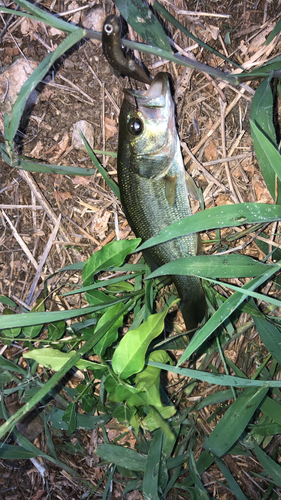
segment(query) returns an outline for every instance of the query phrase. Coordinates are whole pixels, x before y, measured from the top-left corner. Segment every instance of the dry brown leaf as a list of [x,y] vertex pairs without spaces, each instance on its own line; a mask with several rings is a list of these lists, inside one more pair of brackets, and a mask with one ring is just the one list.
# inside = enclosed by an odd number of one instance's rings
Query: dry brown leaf
[[53,193],[55,198],[58,203],[63,203],[68,199],[72,199],[72,196],[70,192],[68,191],[54,191],[54,193]]
[[217,159],[217,148],[216,144],[212,141],[210,141],[207,145],[204,152],[206,157],[207,161],[211,161],[215,159]]
[[52,162],[56,161],[65,151],[67,149],[69,142],[69,136],[67,132],[64,132],[63,136],[60,142],[57,144],[55,149],[58,151],[55,154],[50,160]]
[[91,230],[99,239],[103,240],[106,236],[106,234],[105,234],[108,229],[108,222],[111,215],[111,213],[107,211],[105,211],[103,215],[100,216],[99,214],[95,215],[92,222],[91,226]]
[[24,18],[20,26],[21,26],[21,33],[24,35],[28,34],[31,31],[35,31],[36,33],[38,26],[38,21],[28,18]]
[[52,27],[51,26],[48,30],[50,36],[60,36],[64,33],[62,31],[56,28]]
[[30,156],[33,158],[37,158],[37,159],[41,158],[41,153],[43,149],[43,146],[42,141],[39,140],[33,150],[31,151]]
[[116,121],[114,119],[107,117],[105,117],[105,130],[106,140],[107,140],[112,137],[118,133],[118,129]]
[[248,50],[250,54],[256,52],[259,48],[265,44],[268,35],[274,28],[276,23],[270,23],[266,29],[265,29],[254,38],[251,43]]
[[88,186],[91,182],[91,177],[89,177],[75,176],[72,180],[73,184],[77,185]]
[[207,30],[211,33],[213,39],[216,40],[217,40],[220,30],[221,29],[213,25],[209,24],[206,23]]
[[216,204],[217,206],[226,205],[231,205],[233,204],[232,199],[223,194],[220,194],[216,199]]

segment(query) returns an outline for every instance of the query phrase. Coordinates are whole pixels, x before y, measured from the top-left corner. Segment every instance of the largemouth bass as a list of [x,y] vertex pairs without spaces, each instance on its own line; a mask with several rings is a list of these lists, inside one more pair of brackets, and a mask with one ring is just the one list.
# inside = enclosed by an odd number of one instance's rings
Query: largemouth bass
[[[185,171],[175,121],[175,109],[172,97],[167,73],[159,73],[154,79],[148,91],[141,91],[125,90],[125,97],[121,108],[119,120],[119,137],[117,163],[118,180],[123,208],[129,223],[136,236],[146,240],[158,234],[162,229],[183,218],[191,215],[189,195],[197,197],[197,189],[192,179]],[[200,279],[193,276],[179,276],[172,276],[181,300],[181,309],[187,329],[196,328],[203,317],[206,309],[205,298]],[[178,258],[197,254],[198,238],[196,234],[192,234],[163,243],[146,250],[149,260],[160,266]]]
[[112,67],[124,76],[128,76],[134,79],[145,83],[150,84],[151,80],[142,67],[135,61],[126,57],[125,56],[122,50],[120,38],[118,19],[115,15],[111,14],[106,19],[103,26],[102,37],[102,44],[104,55]]

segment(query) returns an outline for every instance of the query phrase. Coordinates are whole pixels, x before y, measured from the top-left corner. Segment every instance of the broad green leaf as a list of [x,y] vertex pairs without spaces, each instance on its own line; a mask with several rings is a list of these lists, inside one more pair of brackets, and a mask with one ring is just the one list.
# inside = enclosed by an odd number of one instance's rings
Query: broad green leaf
[[62,417],[62,420],[67,423],[68,429],[68,434],[72,434],[75,431],[76,427],[76,417],[75,404],[74,402],[69,404]]
[[220,206],[211,208],[202,212],[184,218],[172,224],[168,227],[164,229],[156,236],[149,239],[138,248],[138,251],[142,251],[146,248],[153,246],[178,237],[202,231],[226,227],[239,226],[247,224],[253,224],[265,222],[273,222],[281,219],[281,207],[273,205],[257,203],[240,203],[242,204]]
[[174,261],[172,261],[162,266],[145,278],[150,279],[160,276],[171,275],[191,275],[203,277],[218,278],[228,278],[255,277],[272,267],[257,261],[249,257],[242,255],[228,254],[230,255],[203,255],[184,257]]
[[[160,395],[160,377],[161,371],[159,368],[151,366],[146,366],[141,372],[136,375],[134,388],[139,391],[144,393],[139,395],[143,400],[143,404],[149,406],[151,405],[157,409],[161,414],[163,418],[169,418],[176,413],[176,409],[173,405],[166,407],[162,403]],[[159,351],[154,351],[149,355],[148,360],[163,363],[173,363],[170,357],[166,351],[158,350]],[[139,406],[136,403],[135,406]]]
[[[122,282],[114,284],[108,284],[107,290],[110,292],[118,293],[123,292],[130,292],[134,290],[134,286],[130,283],[128,282],[124,279]],[[128,277],[127,278],[128,280]]]
[[253,121],[251,119],[250,124],[251,122],[252,138],[256,137],[256,140],[255,144],[259,144],[259,155],[257,151],[256,151],[259,163],[268,188],[272,197],[275,201],[275,173],[278,179],[278,195],[277,204],[281,203],[279,199],[281,195],[281,190],[279,184],[281,180],[281,156],[278,150],[272,142],[272,138],[268,139],[267,135],[264,133],[262,128]]
[[143,490],[144,500],[159,500],[158,492],[159,474],[161,458],[163,438],[163,433],[161,428],[154,433],[152,441],[151,441],[148,454],[144,473],[143,484]]
[[[72,358],[76,353],[75,351],[71,351],[67,353],[64,353],[56,349],[51,348],[47,347],[48,348],[36,349],[29,352],[24,353],[23,356],[28,359],[33,359],[44,366],[55,371],[60,370],[68,360]],[[87,360],[81,359],[74,364],[80,369],[104,370],[105,366],[104,365]]]
[[255,453],[257,456],[260,463],[265,470],[268,475],[272,478],[276,486],[281,487],[281,466],[278,464],[271,458],[255,443],[254,444],[254,449]]
[[247,388],[228,409],[214,429],[209,437],[206,441],[204,447],[218,457],[221,457],[229,451],[230,449],[239,438],[248,424],[254,413],[268,392],[268,387],[262,387],[258,388]]
[[267,349],[272,355],[281,366],[281,333],[279,329],[271,323],[265,319],[258,317],[254,317],[255,326],[264,344]]
[[82,273],[84,287],[93,283],[93,276],[100,271],[108,268],[114,266],[121,266],[123,263],[127,255],[135,250],[139,244],[141,240],[139,239],[134,239],[130,240],[121,240],[115,241],[106,245],[100,250],[99,250],[92,255],[85,264]]
[[67,324],[63,321],[58,321],[56,322],[50,323],[48,327],[48,341],[50,342],[59,340],[63,335],[65,331],[66,325]]
[[[13,339],[19,336],[21,331],[21,328],[7,328],[9,329],[4,329],[0,331],[0,338],[4,339],[5,338]],[[4,308],[3,313],[2,313],[4,316],[17,314],[15,312],[7,308]]]
[[163,453],[166,459],[170,456],[174,447],[176,439],[176,436],[171,427],[165,418],[159,413],[158,409],[154,408],[153,406],[149,406],[149,412],[147,416],[143,419],[142,423],[143,427],[151,432],[157,429],[161,429],[163,432]]
[[165,311],[152,315],[139,327],[135,330],[130,330],[121,340],[113,356],[112,365],[114,372],[124,379],[125,379],[136,373],[140,372],[143,368],[145,363],[145,357],[147,349],[152,340],[158,336],[162,332],[164,325],[164,319],[168,311],[167,309]]
[[114,418],[117,418],[118,422],[122,423],[125,422],[129,422],[132,417],[136,412],[136,409],[129,408],[129,407],[125,405],[122,405],[118,407],[113,413]]
[[148,6],[144,4],[141,0],[115,0],[115,2],[122,15],[125,19],[140,36],[150,45],[154,45],[172,53],[171,47],[167,37],[160,23]]
[[[90,430],[101,426],[107,423],[112,417],[108,414],[102,414],[98,416],[94,416],[83,414],[77,413],[76,417],[77,421],[77,426],[76,424],[77,429],[81,429]],[[58,429],[65,430],[69,429],[67,423],[63,421],[64,411],[58,408],[52,407],[52,411],[48,418],[50,422],[52,427]]]
[[[29,326],[22,328],[22,332],[25,337],[34,338],[38,336],[40,332],[44,325],[45,324]],[[29,313],[29,314],[40,313],[45,311],[45,305],[44,301],[40,300],[39,300],[38,304],[35,305]]]
[[108,331],[100,341],[96,344],[95,349],[96,354],[101,357],[104,353],[107,347],[113,344],[112,343],[116,341],[118,337],[118,329],[123,326],[123,321],[124,313],[121,313],[124,306],[125,305],[121,302],[109,308],[103,315],[99,320],[96,327],[98,329],[119,312],[120,312],[120,315],[117,321],[112,325]]
[[113,463],[121,466],[133,471],[139,471],[143,472],[145,470],[146,462],[146,458],[135,451],[131,449],[115,445],[107,444],[103,444],[98,447],[96,451],[97,455],[110,463]]
[[[271,85],[272,79],[269,77],[262,81],[256,91],[252,101],[250,122],[251,126],[251,132],[254,146],[258,161],[263,174],[264,179],[271,195],[274,200],[276,196],[275,175],[274,168],[269,160],[268,155],[270,154],[267,150],[267,142],[269,141],[278,154],[278,147],[276,139],[276,133],[273,121],[273,95]],[[281,194],[280,186],[280,180],[278,183],[278,198]],[[280,154],[279,156],[279,165],[281,161]]]
[[[89,305],[94,306],[102,305],[104,304],[111,303],[111,297],[107,295],[107,294],[100,290],[94,289],[95,290],[90,290],[85,294],[85,298],[89,304]],[[101,286],[99,281],[99,287]]]

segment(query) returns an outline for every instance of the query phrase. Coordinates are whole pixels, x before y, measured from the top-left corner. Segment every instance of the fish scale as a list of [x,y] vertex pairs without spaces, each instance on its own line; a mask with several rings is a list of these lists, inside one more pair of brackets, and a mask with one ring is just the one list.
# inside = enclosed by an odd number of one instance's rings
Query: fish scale
[[[196,194],[196,188],[191,177],[186,174],[181,154],[179,140],[175,124],[174,105],[171,94],[167,73],[159,73],[155,78],[147,91],[125,91],[125,97],[120,111],[117,165],[118,180],[122,205],[129,223],[136,235],[144,241],[156,235],[163,229],[177,221],[192,214],[189,199],[190,193]],[[172,277],[181,299],[181,308],[187,329],[196,328],[204,315],[206,307],[201,281],[198,277],[177,275]],[[198,238],[197,234],[191,234],[157,245],[146,250],[145,256],[158,267],[176,259],[197,254]]]

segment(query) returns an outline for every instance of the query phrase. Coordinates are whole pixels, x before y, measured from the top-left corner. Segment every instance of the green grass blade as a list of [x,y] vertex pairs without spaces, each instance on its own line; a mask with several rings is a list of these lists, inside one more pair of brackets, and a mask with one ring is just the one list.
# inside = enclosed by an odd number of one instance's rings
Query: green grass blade
[[138,248],[138,251],[142,251],[147,248],[181,236],[213,229],[251,224],[277,221],[281,219],[281,207],[267,204],[253,203],[240,203],[242,204],[220,206],[211,208],[202,212],[186,217],[164,229],[156,236],[149,239]]
[[163,431],[160,429],[154,432],[152,441],[151,441],[148,454],[144,473],[143,486],[143,491],[144,499],[147,500],[153,499],[154,500],[159,500],[158,492],[159,474],[161,460],[161,456],[163,439]]
[[182,376],[188,377],[207,382],[211,384],[223,386],[236,387],[250,388],[265,387],[267,388],[272,387],[281,387],[281,381],[271,381],[255,380],[244,378],[235,377],[230,375],[217,374],[195,370],[187,368],[181,368],[178,366],[174,367],[161,363],[151,361],[147,361],[147,365],[154,366],[163,370],[172,372]]
[[[255,140],[254,145],[259,144],[257,151],[258,151],[257,155],[259,162],[261,161],[260,165],[268,188],[274,200],[275,200],[275,173],[278,178],[278,195],[280,191],[279,184],[281,180],[281,156],[279,152],[276,148],[271,141],[272,139],[270,136],[270,141],[259,125],[250,120],[252,135]],[[281,203],[278,197],[277,203]]]
[[266,78],[273,74],[272,73],[272,72],[279,71],[280,67],[281,57],[277,55],[274,59],[259,66],[247,73],[241,73],[237,75],[237,78],[241,81],[253,80],[255,79]]
[[125,300],[133,298],[135,296],[137,297],[143,294],[142,290],[128,294],[125,294],[120,297],[111,300],[102,304],[97,305],[74,310],[48,312],[32,313],[33,314],[27,313],[19,314],[11,316],[2,316],[0,319],[0,330],[7,328],[13,328],[36,325],[47,323],[55,322],[61,320],[66,320],[95,312],[111,306],[112,305]]
[[99,161],[88,143],[85,138],[82,132],[80,130],[80,134],[82,138],[87,151],[95,166],[102,176],[110,188],[114,193],[116,197],[120,200],[120,193],[118,185],[117,185],[113,179],[112,180],[104,167],[103,167]]
[[187,67],[193,68],[199,71],[207,73],[216,78],[228,81],[234,85],[238,85],[238,75],[233,75],[230,73],[226,73],[222,71],[197,61],[181,55],[182,54],[173,54],[167,51],[161,49],[157,47],[150,45],[141,44],[137,42],[133,42],[128,40],[122,39],[121,41],[123,45],[133,50],[137,49],[141,52],[152,54],[157,56]]
[[38,456],[40,452],[40,450],[34,451],[32,452],[18,446],[8,445],[4,443],[0,443],[0,458],[8,460],[28,459],[33,458]]
[[204,255],[185,257],[170,262],[162,266],[145,278],[150,279],[161,276],[170,275],[190,275],[213,278],[230,278],[255,277],[270,269],[273,269],[273,266],[278,270],[280,266],[263,264],[247,256],[235,254],[231,254],[227,255]]
[[260,409],[264,414],[268,416],[273,420],[280,425],[281,425],[281,406],[278,402],[271,398],[267,397],[260,407]]
[[[225,287],[236,292],[243,294],[248,297],[252,297],[257,299],[258,300],[263,300],[278,307],[281,307],[281,303],[280,299],[275,299],[275,298],[268,295],[264,295],[264,294],[252,291],[249,289],[246,291],[245,287],[240,288],[240,287],[224,282],[223,285]],[[202,277],[203,280],[209,281],[215,284],[222,285],[222,282],[218,281],[217,280],[205,277],[204,278]],[[255,315],[259,316],[260,314],[257,310]],[[254,315],[254,313],[253,309],[249,312]],[[279,264],[277,263],[275,264],[279,266],[281,263]],[[248,311],[250,306],[248,304]],[[256,277],[258,278],[262,277],[263,275],[260,276],[260,277]],[[276,269],[275,267],[275,271],[276,273]]]
[[[252,139],[259,164],[263,174],[266,184],[271,195],[274,200],[276,195],[275,176],[275,172],[273,167],[268,159],[268,155],[266,152],[266,147],[265,140],[261,139],[261,135],[256,133],[256,126],[261,131],[272,144],[277,151],[278,148],[275,129],[273,121],[273,95],[271,85],[272,78],[270,77],[262,81],[256,91],[252,101],[251,110],[251,119],[250,119]],[[278,199],[280,199],[281,189],[281,185],[279,180],[278,185]],[[281,162],[281,158],[279,154],[279,166]]]
[[159,13],[163,15],[164,18],[172,24],[178,29],[182,31],[185,35],[193,40],[201,46],[208,50],[210,52],[215,54],[222,59],[237,67],[241,67],[239,65],[211,47],[199,39],[195,36],[189,31],[173,16],[156,0],[155,0],[153,4],[153,6]]
[[217,458],[216,462],[220,470],[224,476],[232,493],[235,495],[238,500],[248,500],[246,496],[244,494],[239,485],[236,481],[223,461]]
[[279,329],[271,323],[265,319],[258,317],[254,317],[255,326],[260,336],[263,343],[267,349],[277,361],[280,366],[281,364],[281,333]]
[[100,445],[96,451],[96,454],[103,459],[111,463],[122,466],[131,471],[140,471],[144,472],[146,464],[146,457],[142,455],[131,449],[115,445],[108,444]]
[[248,424],[254,413],[268,392],[268,387],[259,387],[258,389],[254,388],[248,388],[241,394],[227,410],[206,441],[204,447],[215,455],[221,457],[228,452],[241,435]]
[[[101,340],[108,330],[115,322],[119,318],[120,312],[98,330],[94,334],[92,338],[86,341],[83,345],[62,367],[58,372],[54,374],[43,387],[19,410],[4,423],[0,428],[0,439],[4,436],[6,432],[13,428],[20,419],[42,399],[48,394],[59,381],[81,358],[84,355],[88,352]],[[124,308],[124,314],[128,308],[133,303],[132,299]],[[34,317],[37,313],[33,313],[31,316]],[[46,319],[46,322],[52,320]],[[45,314],[43,313],[38,313],[39,314]]]
[[224,302],[208,321],[197,333],[192,339],[187,348],[181,357],[178,363],[179,365],[193,354],[209,337],[235,310],[245,299],[248,296],[240,293],[243,291],[249,291],[253,290],[268,280],[276,271],[272,269],[260,277],[255,278],[248,283],[247,283]]
[[[62,19],[53,15],[31,3],[25,0],[15,0],[15,3],[24,9],[30,14],[32,14],[32,18],[39,21],[43,22],[47,24],[65,32],[71,33],[75,31],[81,29],[73,24],[69,23]],[[22,14],[15,10],[14,15],[20,15]],[[30,15],[26,17],[31,17]]]
[[[52,173],[66,175],[89,176],[93,175],[96,171],[96,169],[69,166],[38,163],[35,161],[29,160],[25,160],[18,158],[13,162],[12,166],[20,170],[35,172],[46,173]],[[9,162],[10,166],[11,164],[10,160]]]
[[256,442],[254,444],[254,449],[255,453],[257,456],[260,463],[265,470],[268,475],[272,478],[276,486],[281,487],[281,466],[278,464],[273,460],[258,446]]
[[228,400],[233,398],[233,391],[229,389],[224,390],[216,392],[216,393],[210,395],[205,398],[195,407],[195,411],[198,411],[202,409],[206,406],[211,405],[218,404],[222,402],[228,401]]
[[58,58],[85,36],[85,31],[79,28],[72,33],[58,46],[56,50],[48,55],[38,66],[22,86],[17,99],[12,110],[12,116],[9,127],[7,137],[5,138],[11,145],[17,132],[24,108],[27,100],[30,94],[45,75],[56,60]]
[[120,0],[114,0],[123,17],[132,27],[148,44],[153,45],[169,52],[172,53],[171,47],[167,37],[160,23],[149,7],[140,0],[132,0],[128,1]]
[[280,19],[268,37],[266,41],[266,45],[270,45],[269,44],[273,39],[281,30],[281,21]]

